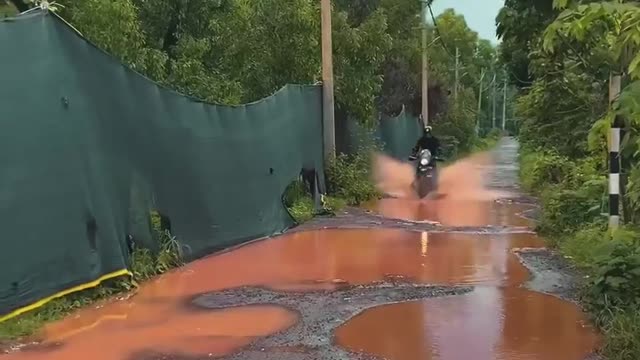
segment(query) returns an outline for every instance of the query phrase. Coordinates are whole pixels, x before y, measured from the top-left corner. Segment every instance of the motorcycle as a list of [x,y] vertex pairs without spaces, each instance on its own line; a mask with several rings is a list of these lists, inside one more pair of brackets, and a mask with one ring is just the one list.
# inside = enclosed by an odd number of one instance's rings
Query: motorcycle
[[437,192],[437,174],[436,161],[442,161],[442,159],[433,156],[431,152],[427,149],[422,149],[416,156],[416,154],[409,156],[409,161],[416,161],[416,179],[414,183],[414,187],[420,198],[424,198],[429,195]]

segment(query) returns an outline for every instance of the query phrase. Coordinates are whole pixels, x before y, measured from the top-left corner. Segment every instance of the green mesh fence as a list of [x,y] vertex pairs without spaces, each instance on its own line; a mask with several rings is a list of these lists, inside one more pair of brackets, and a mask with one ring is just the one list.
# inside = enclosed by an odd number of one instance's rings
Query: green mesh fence
[[347,154],[352,154],[371,145],[372,140],[375,140],[386,154],[400,160],[406,160],[409,156],[412,149],[421,135],[422,131],[421,125],[417,117],[412,116],[403,110],[398,116],[394,117],[383,116],[370,128],[351,118],[342,113],[338,112],[336,118],[336,142],[338,151]]
[[[153,208],[169,220],[172,232],[184,246],[189,258],[193,258],[248,240],[280,233],[294,224],[282,202],[284,190],[304,170],[315,171],[320,192],[324,187],[322,132],[321,87],[288,85],[273,96],[251,104],[234,107],[206,104],[180,95],[151,82],[92,45],[52,14],[36,12],[0,23],[0,223],[2,227],[3,250],[0,254],[0,316],[60,292],[127,268],[131,238],[138,244],[154,248],[148,215]],[[395,118],[382,119],[374,130],[368,130],[355,122],[337,118],[338,149],[348,153],[377,138],[389,155],[405,159],[421,132],[417,120],[403,113]]]
[[205,104],[162,88],[122,65],[119,61],[97,49],[53,15],[37,12],[0,23],[0,215],[3,249],[0,253],[0,316],[53,294],[125,268],[129,257],[128,237],[151,246],[149,215],[151,209],[156,209],[170,220],[172,233],[184,244],[188,256],[195,257],[248,240],[282,232],[294,223],[282,202],[282,196],[288,184],[298,176],[303,168],[316,171],[323,185],[321,88],[313,86],[287,86],[273,96],[251,104],[234,107]]

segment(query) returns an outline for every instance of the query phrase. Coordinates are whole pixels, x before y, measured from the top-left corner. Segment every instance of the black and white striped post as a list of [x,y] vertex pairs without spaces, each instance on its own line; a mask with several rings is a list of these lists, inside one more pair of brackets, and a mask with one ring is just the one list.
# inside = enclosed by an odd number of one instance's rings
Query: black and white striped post
[[[621,166],[620,157],[621,127],[622,119],[616,115],[610,131],[609,144],[609,225],[610,229],[615,229],[619,226],[620,220],[620,216],[619,212],[620,206],[620,170]],[[610,75],[609,94],[609,100],[612,104],[620,93],[621,87],[621,76],[617,74]]]

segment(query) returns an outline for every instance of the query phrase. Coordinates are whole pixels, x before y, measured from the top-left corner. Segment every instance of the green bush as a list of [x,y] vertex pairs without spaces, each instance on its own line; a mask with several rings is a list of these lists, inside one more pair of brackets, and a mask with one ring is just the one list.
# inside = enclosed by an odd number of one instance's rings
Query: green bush
[[566,237],[561,241],[560,246],[561,252],[567,256],[579,267],[589,272],[595,268],[595,261],[601,254],[602,247],[610,241],[609,236],[606,231],[606,226],[592,225],[588,227],[580,230],[576,233]]
[[549,235],[551,240],[556,236],[564,236],[572,234],[580,229],[587,224],[604,222],[605,218],[600,215],[601,203],[599,199],[592,196],[591,189],[586,186],[577,190],[565,189],[566,183],[546,188],[541,196],[543,208],[537,230],[544,235]]
[[502,132],[497,129],[492,129],[486,136],[477,138],[473,147],[471,151],[482,151],[490,149],[495,146],[502,136]]
[[615,238],[608,244],[602,247],[602,255],[596,262],[596,271],[588,292],[588,306],[597,314],[612,308],[630,309],[640,307],[640,242],[636,236],[634,239]]
[[575,164],[566,158],[553,151],[540,149],[533,151],[528,149],[524,149],[521,155],[520,168],[520,174],[522,186],[528,191],[539,194],[548,186],[559,184],[567,180],[570,175],[575,171]]
[[[301,179],[297,179],[290,184],[287,188],[283,199],[284,203],[293,219],[299,224],[303,223],[312,219],[316,215],[318,215],[315,208],[311,191]],[[322,196],[322,213],[332,214],[346,206],[346,202],[342,199],[326,196]]]
[[134,281],[142,281],[163,273],[173,268],[183,265],[183,254],[181,246],[174,236],[172,236],[168,229],[163,228],[160,214],[156,211],[152,211],[151,216],[152,234],[158,246],[157,252],[154,252],[149,249],[138,247],[133,250],[130,260],[130,268],[134,276]]
[[339,211],[347,206],[347,204],[346,200],[334,197],[328,196],[324,196],[323,199],[323,205],[324,209],[331,213],[335,213],[335,212]]
[[369,200],[379,197],[379,193],[375,185],[372,180],[371,167],[371,151],[363,150],[353,155],[339,154],[327,164],[326,169],[328,194],[334,197],[344,199],[348,205],[358,205]]
[[[569,242],[568,247],[574,246],[571,241],[575,241],[574,233],[585,227],[590,228],[592,223],[596,228],[606,220],[601,214],[606,207],[607,195],[606,188],[607,184],[606,171],[603,167],[601,159],[591,156],[573,161],[553,151],[545,150],[532,151],[525,148],[521,154],[520,178],[524,188],[540,196],[543,210],[538,226],[538,230],[549,238],[551,245],[558,245],[564,239]],[[594,236],[594,231],[582,233],[577,237]]]

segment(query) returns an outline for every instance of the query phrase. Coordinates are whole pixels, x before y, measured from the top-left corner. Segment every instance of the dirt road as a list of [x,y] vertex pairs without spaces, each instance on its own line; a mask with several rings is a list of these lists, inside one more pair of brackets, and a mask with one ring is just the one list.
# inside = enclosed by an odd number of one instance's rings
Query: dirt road
[[[496,202],[457,204],[445,217],[408,200],[387,199],[331,218],[319,218],[283,236],[255,242],[228,252],[202,259],[144,286],[135,297],[79,312],[75,317],[47,327],[43,344],[20,352],[0,356],[0,360],[78,360],[227,359],[248,360],[375,359],[406,360],[583,360],[589,357],[599,340],[575,302],[574,275],[561,259],[544,249],[543,241],[534,234],[527,216],[536,212],[531,199],[520,197]],[[505,138],[495,151],[496,161],[491,168],[491,187],[517,192],[517,142]],[[470,206],[477,206],[487,216],[471,225],[450,220]]]

